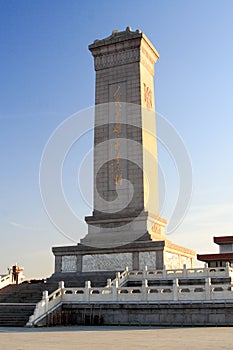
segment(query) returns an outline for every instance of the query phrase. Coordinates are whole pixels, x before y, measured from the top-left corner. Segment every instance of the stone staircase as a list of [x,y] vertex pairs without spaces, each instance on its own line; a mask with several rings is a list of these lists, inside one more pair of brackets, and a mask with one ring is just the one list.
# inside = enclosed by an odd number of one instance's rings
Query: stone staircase
[[35,304],[24,304],[20,303],[22,304],[0,304],[0,327],[4,326],[13,327],[24,327],[26,324],[31,314],[33,314],[34,308],[35,308]]
[[116,278],[116,271],[96,271],[96,272],[68,273],[57,273],[52,275],[47,281],[48,284],[54,283],[58,283],[60,281],[64,281],[65,287],[79,287],[84,288],[85,286],[85,281],[91,281],[91,285],[94,287],[102,287],[106,286],[107,282],[107,279],[112,279],[112,280]]
[[37,303],[42,299],[43,291],[47,290],[49,294],[58,289],[58,281],[64,281],[66,287],[84,287],[87,280],[91,281],[92,286],[97,287],[104,287],[107,283],[108,278],[114,279],[117,273],[113,272],[93,272],[91,273],[76,273],[54,274],[45,282],[32,281],[30,282],[26,281],[19,285],[11,284],[4,288],[0,289],[0,326],[8,326],[21,327],[25,326]]
[[30,315],[33,313],[36,303],[40,301],[44,290],[48,290],[49,294],[57,288],[57,284],[47,284],[42,282],[36,283],[29,283],[25,282],[18,285],[13,284],[6,287],[0,290],[0,326],[25,326],[28,320]]

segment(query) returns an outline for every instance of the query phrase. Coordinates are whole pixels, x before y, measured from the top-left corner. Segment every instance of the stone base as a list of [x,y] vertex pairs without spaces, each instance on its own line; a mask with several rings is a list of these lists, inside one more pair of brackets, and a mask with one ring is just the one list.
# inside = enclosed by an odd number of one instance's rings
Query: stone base
[[151,215],[147,212],[142,211],[139,215],[118,215],[105,217],[105,216],[96,214],[85,218],[88,225],[88,233],[80,242],[84,245],[101,248],[111,248],[129,244],[132,242],[140,240],[165,240],[165,232],[166,220],[160,217]]
[[147,240],[149,241],[139,240],[122,246],[107,248],[99,248],[87,246],[80,244],[73,246],[53,247],[52,250],[55,257],[55,273],[87,272],[98,271],[123,271],[127,267],[131,270],[143,270],[146,265],[149,270],[154,270],[163,269],[165,264],[167,264],[167,268],[182,268],[184,263],[188,267],[192,267],[195,252],[174,244],[167,240],[155,241]]
[[[99,324],[111,326],[163,326],[168,327],[187,326],[191,327],[210,326],[214,327],[219,326],[233,326],[233,302],[212,301],[212,302],[182,302],[146,303],[96,304],[74,304],[76,305],[64,304],[62,307],[62,311],[70,312],[75,320],[76,315],[76,324],[83,325],[99,325]],[[203,348],[201,345],[199,349]],[[87,322],[85,324],[83,320]]]

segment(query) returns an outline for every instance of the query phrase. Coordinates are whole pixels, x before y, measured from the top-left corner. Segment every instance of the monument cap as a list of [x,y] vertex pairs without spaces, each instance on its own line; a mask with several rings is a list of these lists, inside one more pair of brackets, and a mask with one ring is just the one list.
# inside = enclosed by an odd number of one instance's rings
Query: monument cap
[[[94,42],[88,46],[89,49],[95,57],[95,50],[102,48],[100,47],[105,47],[105,51],[107,46],[112,46],[113,51],[116,51],[116,46],[119,46],[119,51],[121,50],[125,50],[129,49],[129,45],[129,41],[131,41],[130,46],[131,48],[136,47],[140,47],[142,38],[150,48],[151,49],[155,56],[155,61],[159,58],[159,54],[153,45],[149,40],[144,33],[141,32],[141,30],[137,29],[134,32],[129,26],[123,31],[118,31],[117,29],[113,30],[111,35],[107,37],[102,39],[98,39],[94,40]],[[128,43],[127,45],[124,45],[124,41]],[[97,53],[96,54],[99,54],[99,50]]]

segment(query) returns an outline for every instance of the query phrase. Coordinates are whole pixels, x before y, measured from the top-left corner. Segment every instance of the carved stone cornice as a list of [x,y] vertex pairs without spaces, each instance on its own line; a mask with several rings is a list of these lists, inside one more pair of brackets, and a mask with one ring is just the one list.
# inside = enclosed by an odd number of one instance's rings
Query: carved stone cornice
[[128,50],[114,53],[95,57],[95,70],[99,70],[108,68],[112,67],[140,61],[140,52],[138,48]]
[[182,254],[182,253],[187,256],[194,258],[196,256],[196,252],[192,250],[176,244],[171,242],[170,240],[166,239],[165,242],[165,250],[167,251],[171,251],[175,253],[179,253]]
[[93,44],[89,44],[89,50],[94,53],[99,49],[102,47],[104,47],[112,45],[118,45],[123,42],[128,41],[128,42],[132,40],[135,41],[135,39],[141,39],[143,35],[140,30],[132,31],[130,27],[127,27],[125,31],[123,31],[113,30],[112,34],[110,36],[103,39],[96,39]]
[[153,48],[148,40],[144,35],[143,38],[144,39],[141,44],[141,53],[140,51],[141,57],[140,61],[144,66],[152,75],[153,77],[154,73],[154,65],[159,57],[159,55],[155,49]]
[[89,49],[94,57],[95,61],[95,70],[99,70],[116,66],[128,64],[128,63],[141,62],[153,76],[154,72],[154,65],[159,57],[158,53],[154,47],[145,35],[139,30],[132,31],[128,26],[125,31],[120,32],[116,31],[113,31],[112,35],[106,38],[99,40],[95,40],[93,44],[89,45]]

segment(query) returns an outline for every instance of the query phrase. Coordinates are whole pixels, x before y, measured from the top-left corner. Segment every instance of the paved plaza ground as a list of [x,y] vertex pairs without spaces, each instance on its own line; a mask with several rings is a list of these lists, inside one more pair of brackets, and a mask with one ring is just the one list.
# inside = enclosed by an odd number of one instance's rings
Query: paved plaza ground
[[190,350],[194,349],[203,350],[209,349],[214,350],[233,349],[233,329],[229,327],[209,328],[146,328],[112,327],[58,327],[54,328],[41,328],[37,329],[15,328],[0,328],[0,350],[58,350],[63,349],[67,350],[80,349],[102,350],[121,349],[121,350],[140,349],[144,350],[149,349],[171,350],[175,349]]

